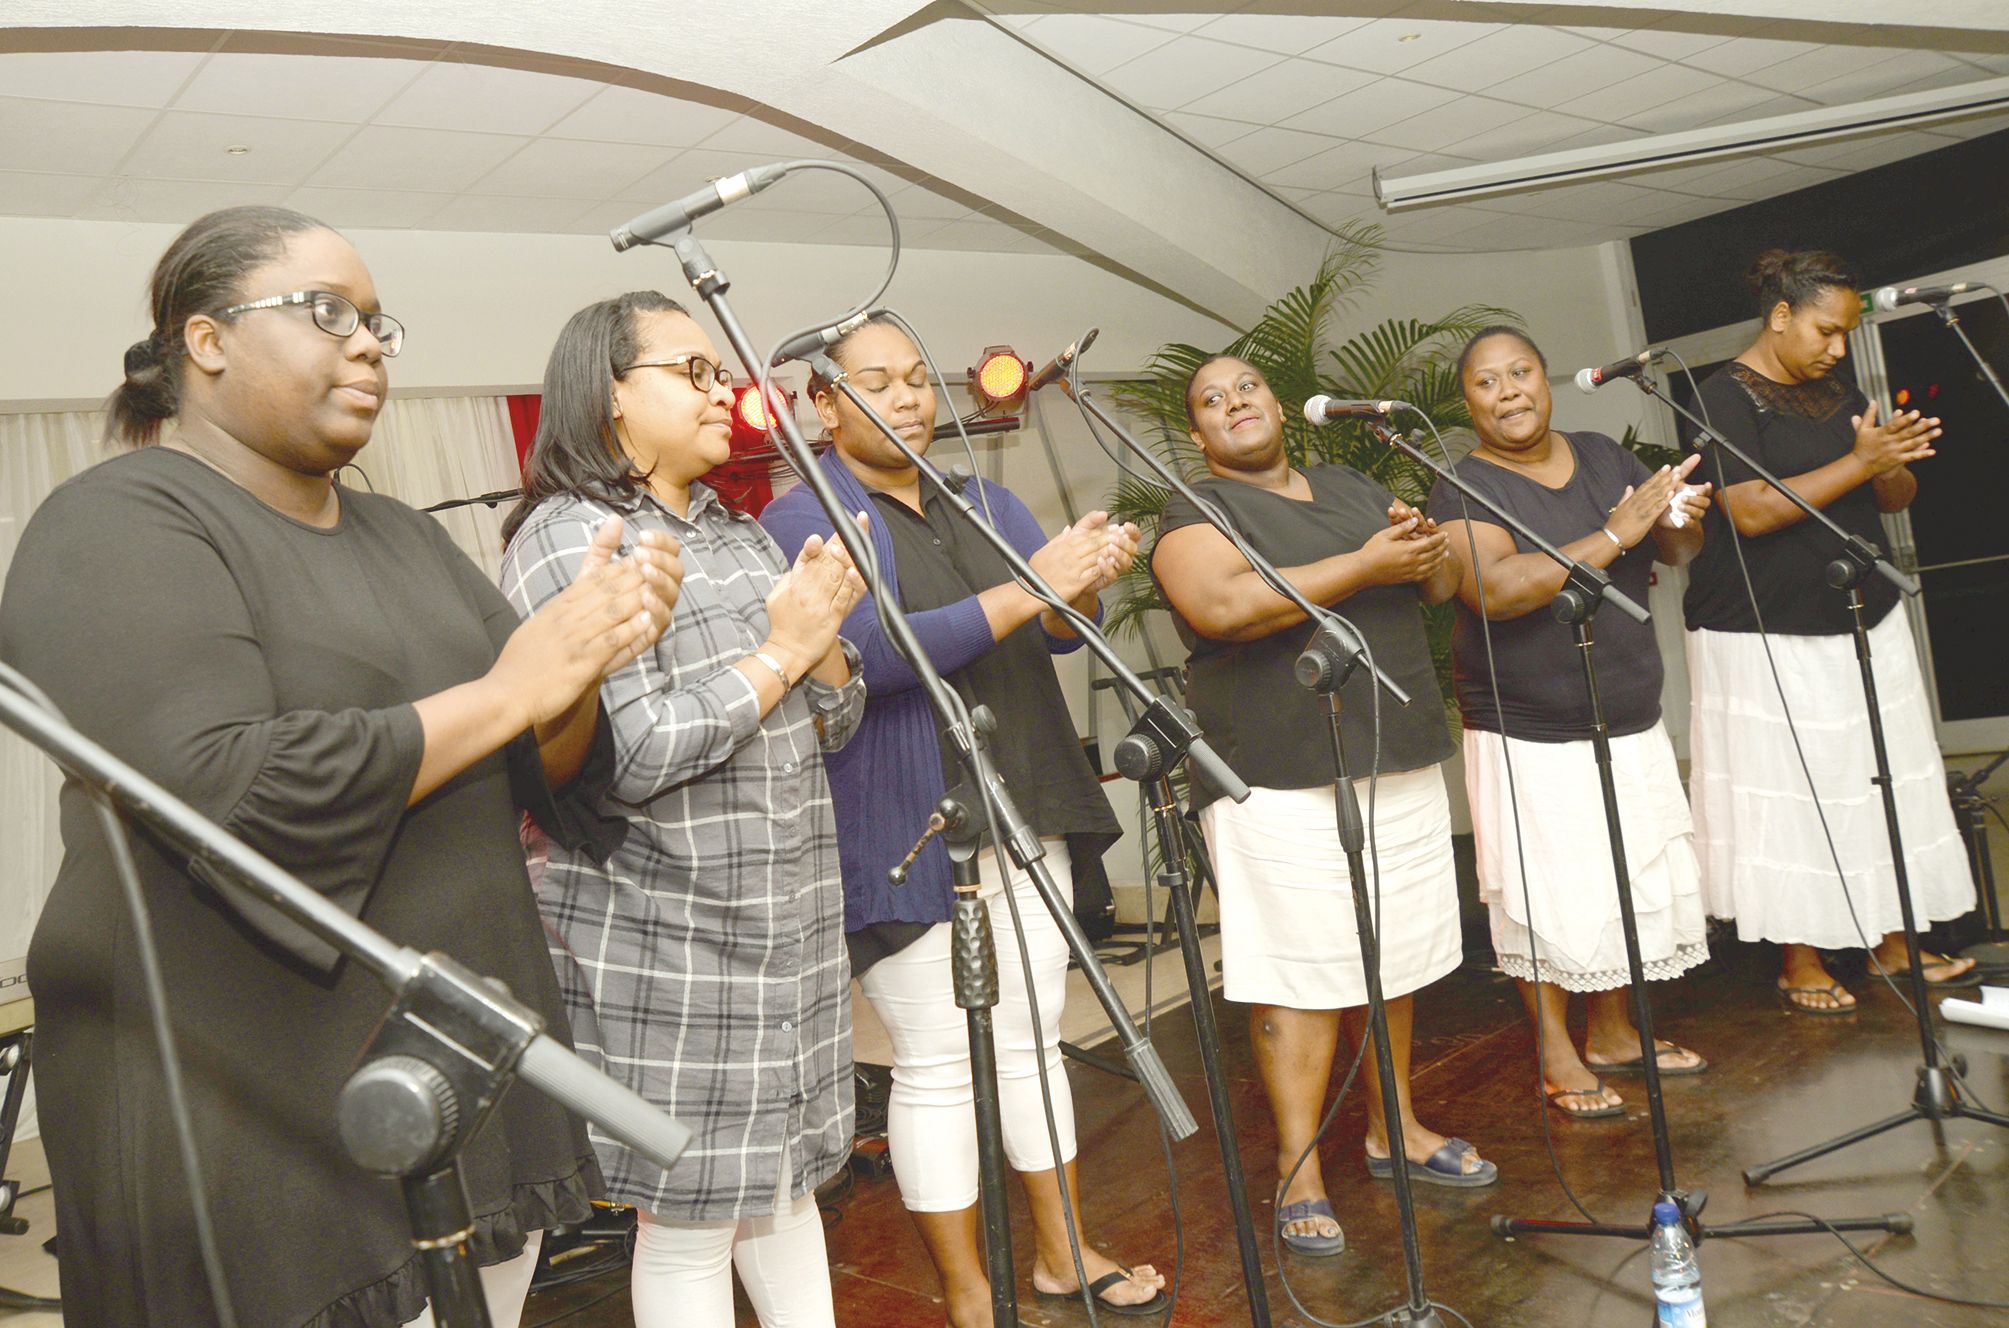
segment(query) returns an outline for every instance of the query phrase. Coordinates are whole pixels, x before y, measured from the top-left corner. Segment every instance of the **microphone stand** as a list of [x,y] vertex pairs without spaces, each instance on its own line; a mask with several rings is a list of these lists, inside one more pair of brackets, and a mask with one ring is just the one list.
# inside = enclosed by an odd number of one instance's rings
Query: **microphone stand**
[[[1173,1138],[1185,1138],[1198,1128],[1152,1043],[1137,1029],[1094,956],[1092,948],[1053,880],[1038,836],[1023,820],[984,748],[981,732],[927,655],[876,563],[871,543],[853,515],[846,511],[790,414],[777,411],[773,436],[800,478],[817,499],[871,589],[880,621],[893,645],[908,662],[938,715],[1003,847],[1034,882],[1121,1039],[1132,1070]],[[731,285],[700,241],[687,226],[656,242],[674,251],[685,276],[717,320],[728,341],[755,381],[765,383],[765,366],[725,296]],[[1008,1225],[1000,1225],[986,1251],[995,1328],[1017,1328],[1016,1294]],[[988,926],[956,933],[956,992],[977,997],[984,991],[981,968],[996,966]],[[1003,1200],[1002,1146],[979,1146],[981,1186]],[[979,1139],[998,1123],[978,1112]],[[973,1044],[985,1030],[974,1017],[970,1022]],[[980,1051],[972,1045],[973,1068]]]
[[[1610,744],[1593,657],[1593,619],[1600,605],[1607,600],[1636,621],[1647,622],[1648,612],[1613,586],[1606,573],[1568,555],[1517,518],[1509,514],[1399,434],[1370,421],[1377,438],[1415,460],[1510,532],[1522,546],[1541,553],[1567,571],[1566,581],[1550,606],[1555,619],[1571,627],[1592,712],[1592,743],[1617,894],[1630,983],[1630,1005],[1638,1033],[1658,1182],[1656,1200],[1676,1204],[1693,1239],[1819,1233],[1824,1227],[1810,1221],[1704,1224],[1699,1218],[1708,1196],[1683,1190],[1677,1182],[1631,884],[1621,825]],[[1496,1234],[1509,1239],[1524,1234],[1615,1237],[1650,1241],[1652,1222],[1633,1225],[1494,1217],[1490,1224]],[[1910,1216],[1901,1214],[1880,1218],[1834,1220],[1825,1225],[1836,1230],[1909,1230]]]
[[[1400,1151],[1404,1164],[1391,1167],[1408,1285],[1405,1305],[1383,1317],[1390,1323],[1418,1328],[1442,1328],[1442,1321],[1427,1293],[1400,1124],[1402,1119],[1379,973],[1379,949],[1363,860],[1364,826],[1348,775],[1339,728],[1339,688],[1355,666],[1364,663],[1378,684],[1401,705],[1409,704],[1409,694],[1372,663],[1356,629],[1336,612],[1311,602],[1175,471],[1110,415],[1080,380],[1078,355],[1062,381],[1067,394],[1147,465],[1165,486],[1183,496],[1239,550],[1266,584],[1297,607],[1314,626],[1314,636],[1295,665],[1298,681],[1326,698],[1335,770],[1335,812],[1348,866],[1367,989],[1370,1028],[1393,1153]],[[1229,1141],[1232,1121],[1219,1055],[1203,959],[1196,944],[1182,943],[1195,1014],[1222,1144],[1224,1165],[1231,1177],[1239,1175],[1239,1159]],[[1251,1225],[1245,1224],[1245,1201],[1237,1206],[1238,1235],[1252,1304],[1267,1313],[1267,1302],[1255,1299],[1262,1271]],[[1193,940],[1192,907],[1184,889],[1183,873],[1165,874],[1175,901],[1185,901],[1180,916],[1183,943]],[[1169,780],[1161,780],[1157,818],[1168,864],[1178,840],[1162,828],[1172,819]]]
[[351,1158],[367,1169],[399,1180],[436,1320],[444,1328],[489,1328],[491,1320],[467,1242],[475,1227],[460,1167],[461,1152],[517,1077],[668,1169],[689,1144],[690,1131],[544,1034],[540,1017],[501,988],[441,953],[419,955],[355,919],[55,715],[21,689],[14,672],[0,667],[0,722],[37,746],[98,799],[137,821],[252,898],[263,902],[370,971],[394,993],[394,1000],[337,1101],[338,1131]]
[[[1866,704],[1870,737],[1889,842],[1909,964],[1909,983],[1922,1054],[1913,1100],[1904,1111],[1785,1157],[1744,1169],[1746,1184],[1759,1185],[1772,1175],[1916,1120],[1939,1121],[1963,1117],[2009,1128],[2009,1118],[1964,1102],[1941,1060],[1939,1044],[1932,1025],[1932,1009],[1921,961],[1919,936],[1904,854],[1895,791],[1884,734],[1861,588],[1871,571],[1881,574],[1909,596],[1919,593],[1916,580],[1895,568],[1874,544],[1847,531],[1735,445],[1640,376],[1639,390],[1663,401],[1699,430],[1698,441],[1726,452],[1836,538],[1843,554],[1826,566],[1827,583],[1846,594],[1853,621],[1853,638]],[[1951,1068],[1964,1075],[1965,1063],[1956,1058]]]
[[1953,331],[2006,407],[2009,407],[2009,391],[1993,367],[1980,353],[1965,331],[1958,316],[1953,310],[1949,298],[1929,301],[1928,306],[1941,323]]

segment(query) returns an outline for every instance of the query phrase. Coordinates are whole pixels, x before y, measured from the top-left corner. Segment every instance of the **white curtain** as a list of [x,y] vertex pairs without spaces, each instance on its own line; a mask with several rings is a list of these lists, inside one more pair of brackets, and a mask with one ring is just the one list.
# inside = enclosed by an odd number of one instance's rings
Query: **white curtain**
[[[498,397],[394,399],[385,405],[371,443],[356,459],[362,475],[346,470],[344,484],[370,488],[417,506],[514,488],[519,479],[505,399]],[[16,994],[33,928],[61,860],[57,799],[62,776],[41,752],[0,725],[0,1003]],[[21,533],[34,511],[56,486],[108,455],[98,440],[105,420],[101,411],[0,415],[0,584],[4,584]],[[438,514],[457,544],[493,578],[500,565],[499,525],[510,503],[496,507],[476,506]],[[36,1134],[32,1096],[21,1121],[21,1138]]]

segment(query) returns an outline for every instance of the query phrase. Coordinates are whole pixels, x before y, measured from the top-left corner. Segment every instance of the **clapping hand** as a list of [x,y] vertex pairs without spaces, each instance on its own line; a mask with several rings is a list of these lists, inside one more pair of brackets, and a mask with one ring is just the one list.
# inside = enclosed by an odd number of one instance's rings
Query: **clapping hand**
[[1856,433],[1853,453],[1874,478],[1901,466],[1937,455],[1932,443],[1943,433],[1938,417],[1925,418],[1916,410],[1895,414],[1888,422],[1878,424],[1878,405],[1871,401],[1861,416],[1851,417]]

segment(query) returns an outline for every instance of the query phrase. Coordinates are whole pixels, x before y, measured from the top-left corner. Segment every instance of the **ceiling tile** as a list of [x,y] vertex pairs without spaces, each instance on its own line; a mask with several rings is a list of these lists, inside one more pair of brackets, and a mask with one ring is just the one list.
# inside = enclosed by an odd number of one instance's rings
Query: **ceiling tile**
[[672,159],[679,150],[654,146],[555,139],[542,139],[533,141],[470,186],[480,193],[531,197],[550,196],[593,200],[620,195],[627,187]]
[[1983,51],[1965,49],[1945,52],[1962,61],[1994,74],[2009,75],[2009,50]]
[[43,173],[0,171],[0,215],[21,216],[63,217],[72,216],[101,184],[100,177]]
[[1302,53],[1312,58],[1370,72],[1398,73],[1502,29],[1506,25],[1394,17],[1379,19]]
[[1056,14],[1047,17],[1028,38],[1086,75],[1099,76],[1132,59],[1173,40],[1174,32],[1090,14]]
[[1495,127],[1470,134],[1454,145],[1459,154],[1489,161],[1521,156],[1544,154],[1560,150],[1557,145],[1569,141],[1602,127],[1591,121],[1554,112],[1538,111],[1518,117],[1504,116]]
[[[706,221],[708,239],[768,242],[803,242],[811,239],[839,219],[825,214],[809,212],[780,213],[732,209]],[[886,233],[882,220],[880,230],[882,238]]]
[[285,185],[123,178],[104,179],[97,190],[74,215],[80,219],[185,223],[219,208],[238,205],[281,203],[292,190]]
[[605,85],[599,82],[547,73],[444,60],[430,65],[374,117],[376,123],[411,127],[534,135],[544,132],[575,110]]
[[1599,125],[1589,130],[1553,144],[1549,151],[1560,152],[1585,147],[1604,146],[1636,139],[1647,136],[1643,130],[1616,125]]
[[1797,165],[1825,167],[1838,171],[1853,172],[1945,148],[1949,144],[1943,138],[1914,131],[1889,133],[1808,145],[1776,154],[1780,160]]
[[1305,15],[1275,15],[1251,13],[1233,13],[1217,18],[1197,30],[1197,35],[1285,55],[1296,55],[1332,41],[1367,25],[1371,19],[1346,16]]
[[0,169],[105,175],[113,169],[158,116],[152,110],[0,97]]
[[1738,108],[1721,115],[1714,116],[1702,122],[1706,125],[1767,119],[1808,110],[1813,104],[1806,99],[1791,95],[1777,95],[1766,100]]
[[1739,87],[1717,77],[1679,64],[1662,64],[1558,105],[1557,109],[1570,114],[1601,121],[1625,121],[1634,116],[1674,101],[1710,102],[1724,91]]
[[[121,164],[120,173],[149,178],[256,182],[298,185],[358,130],[351,124],[167,111]],[[233,156],[227,149],[241,147],[251,151]]]
[[1818,49],[1820,44],[1767,37],[1737,37],[1707,49],[1684,61],[1698,68],[1727,77],[1744,77]]
[[1856,73],[1884,62],[1893,53],[1884,48],[1826,44],[1785,60],[1742,74],[1744,81],[1784,93],[1805,93],[1840,77]]
[[[1728,177],[1719,177],[1711,183],[1711,190],[1721,196],[1755,201],[1779,196],[1838,178],[1846,172],[1817,166],[1784,163],[1772,158],[1759,158],[1748,172]],[[1760,170],[1759,163],[1769,169]]]
[[1799,95],[1810,97],[1826,105],[1837,105],[1898,95],[1982,80],[1972,67],[1933,52],[1921,51],[1889,51],[1879,61],[1850,73],[1845,73],[1816,85],[1799,89]]
[[904,226],[908,221],[951,220],[965,216],[972,210],[967,204],[918,184],[888,195]]
[[1297,205],[1323,224],[1334,227],[1378,223],[1382,220],[1383,215],[1380,208],[1370,199],[1351,194],[1326,192],[1314,194]]
[[799,158],[828,158],[835,155],[833,149],[803,135],[747,115],[726,125],[698,145],[709,151],[754,154],[784,159]]
[[1587,49],[1593,44],[1581,37],[1553,28],[1531,24],[1518,24],[1493,31],[1471,42],[1408,69],[1404,77],[1459,91],[1479,91]]
[[780,160],[739,153],[715,152],[700,148],[684,150],[660,167],[619,190],[616,196],[623,199],[647,203],[662,203],[681,197],[710,182],[730,176],[757,165]]
[[293,191],[285,200],[286,205],[337,228],[372,229],[405,229],[419,226],[454,196],[442,193],[361,189],[336,189],[304,187]]
[[1550,110],[1623,80],[1638,77],[1660,67],[1662,62],[1621,48],[1606,45],[1591,47],[1547,66],[1522,73],[1492,85],[1487,92],[1492,96]]
[[428,63],[414,60],[222,51],[210,57],[173,103],[182,110],[255,116],[271,116],[357,123],[367,122],[403,88],[428,69]]
[[1270,53],[1184,36],[1146,53],[1105,74],[1100,81],[1111,91],[1137,105],[1156,110],[1180,108],[1280,62]]
[[[1466,96],[1394,124],[1372,131],[1367,136],[1374,141],[1421,151],[1456,150],[1460,155],[1478,156],[1462,147],[1466,139],[1485,134],[1527,117],[1530,113],[1524,107],[1479,96]],[[1583,122],[1575,122],[1572,133],[1588,126]]]
[[741,105],[717,106],[694,102],[641,89],[615,86],[603,89],[545,133],[551,137],[683,147],[692,147],[738,118],[745,108]]
[[1382,128],[1455,101],[1457,93],[1399,79],[1382,79],[1362,86],[1283,121],[1285,127],[1326,134],[1341,138],[1364,138]]
[[1260,178],[1336,146],[1336,140],[1326,136],[1271,126],[1260,128],[1218,150],[1216,156],[1249,178]]
[[1121,21],[1180,33],[1190,32],[1211,22],[1219,15],[1219,9],[1208,12],[1124,12]]
[[1180,111],[1170,111],[1163,114],[1163,121],[1191,141],[1203,147],[1216,149],[1249,133],[1253,126],[1248,122],[1224,119]]
[[[1663,60],[1682,60],[1730,40],[1737,33],[1723,30],[1712,22],[1712,31],[1687,31],[1661,26],[1636,29],[1611,38],[1613,44]],[[1697,16],[1698,23],[1706,16]]]
[[304,182],[315,186],[421,191],[463,191],[530,141],[521,137],[374,125],[362,127],[348,143]]
[[548,197],[493,196],[469,193],[455,196],[426,221],[427,229],[475,232],[505,232],[534,233],[567,231],[576,220],[597,204],[591,199]]
[[1266,184],[1321,190],[1345,188],[1350,192],[1370,193],[1369,174],[1375,166],[1385,167],[1413,155],[1402,149],[1365,142],[1346,141],[1314,156],[1265,174],[1262,178]]
[[1367,75],[1318,62],[1292,58],[1262,69],[1258,77],[1244,78],[1219,91],[1185,104],[1183,112],[1233,119],[1255,124],[1272,124],[1357,87],[1370,79]]
[[[826,244],[885,246],[888,239],[888,232],[882,217],[857,215],[829,220],[827,225],[817,228],[809,238],[810,243]],[[925,222],[912,228],[902,227],[902,247],[926,248],[926,238],[943,225],[962,224]]]
[[80,52],[24,52],[0,54],[0,87],[15,97],[149,108],[164,108],[206,57],[202,52],[139,51],[88,51]]
[[[1769,90],[1732,80],[1724,80],[1684,65],[1664,66],[1704,80],[1714,80],[1701,93],[1681,96],[1628,114],[1623,117],[1627,124],[1657,133],[1671,133],[1733,118],[1748,118],[1755,107],[1774,107],[1779,99]],[[1598,98],[1608,93],[1622,100],[1629,85],[1621,84],[1566,105],[1563,109],[1574,109],[1594,104]],[[1792,105],[1804,110],[1812,106],[1812,102],[1796,101]]]

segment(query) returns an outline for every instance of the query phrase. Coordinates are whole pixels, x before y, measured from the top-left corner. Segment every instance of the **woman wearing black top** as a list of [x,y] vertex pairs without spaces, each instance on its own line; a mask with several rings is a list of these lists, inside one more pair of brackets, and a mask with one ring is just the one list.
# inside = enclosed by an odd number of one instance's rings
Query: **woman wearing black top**
[[[1213,474],[1197,488],[1312,601],[1341,608],[1367,639],[1379,665],[1414,696],[1407,709],[1378,702],[1369,676],[1357,670],[1340,691],[1343,737],[1363,812],[1374,817],[1382,971],[1408,1167],[1415,1180],[1462,1187],[1492,1184],[1499,1174],[1470,1144],[1431,1132],[1415,1118],[1407,1085],[1414,991],[1455,969],[1461,954],[1448,808],[1440,766],[1453,750],[1418,605],[1452,596],[1463,566],[1434,524],[1357,471],[1336,464],[1294,469],[1284,451],[1280,403],[1259,372],[1242,360],[1221,356],[1199,367],[1185,390],[1192,435]],[[1355,1040],[1365,1034],[1365,987],[1347,867],[1337,836],[1329,729],[1322,701],[1296,683],[1291,668],[1309,635],[1301,612],[1266,586],[1228,540],[1181,499],[1167,507],[1151,563],[1190,649],[1189,701],[1217,750],[1254,791],[1240,806],[1203,786],[1196,792],[1221,894],[1224,980],[1227,998],[1251,1004],[1251,1037],[1278,1130],[1280,1181],[1313,1140],[1343,1018]],[[1316,1160],[1308,1160],[1278,1199],[1279,1232],[1292,1250],[1333,1255],[1344,1246]],[[1391,1176],[1391,1149],[1373,1057],[1364,1071],[1369,1174]],[[1370,811],[1369,773],[1381,774]]]
[[[9,573],[0,625],[0,655],[42,685],[76,724],[229,831],[400,944],[444,952],[503,982],[562,1038],[565,1021],[518,843],[519,805],[560,841],[607,844],[619,835],[575,795],[611,779],[614,756],[596,700],[600,676],[643,652],[667,624],[679,573],[672,546],[655,535],[610,567],[621,523],[603,526],[573,587],[525,623],[429,516],[332,479],[368,443],[404,329],[383,313],[361,257],[334,231],[281,208],[233,208],[198,219],[170,247],[153,274],[153,333],[125,354],[125,379],[108,404],[112,440],[136,446],[61,485],[30,520]],[[131,839],[150,909],[228,1285],[241,1324],[391,1328],[425,1312],[426,1290],[397,1186],[355,1166],[336,1137],[335,1098],[389,999],[373,975],[149,836]],[[192,1228],[126,911],[90,796],[72,779],[61,793],[65,857],[27,961],[39,1014],[36,1075],[58,1214],[65,1322],[82,1328],[216,1323]],[[582,1125],[545,1096],[519,1087],[469,1145],[462,1160],[475,1223],[470,1239],[498,1325],[516,1323],[543,1228],[584,1219],[600,1178]]]
[[[1639,1037],[1628,1012],[1629,970],[1592,746],[1593,716],[1572,631],[1547,612],[1567,573],[1543,553],[1521,547],[1510,532],[1441,481],[1432,492],[1429,511],[1471,563],[1460,588],[1454,651],[1481,894],[1489,907],[1496,953],[1542,1030],[1544,1095],[1560,1111],[1581,1118],[1622,1115],[1622,1101],[1599,1075],[1642,1067]],[[1683,565],[1700,549],[1708,485],[1687,483],[1699,457],[1653,472],[1607,436],[1551,430],[1551,399],[1544,355],[1520,329],[1493,326],[1474,335],[1461,354],[1458,373],[1478,444],[1456,467],[1459,478],[1576,559],[1607,571],[1616,586],[1643,605],[1655,562]],[[1652,626],[1611,611],[1597,615],[1593,651],[1610,745],[1644,970],[1649,979],[1672,978],[1707,958],[1706,928],[1689,817],[1673,750],[1660,721],[1661,658]],[[1655,1055],[1661,1074],[1693,1074],[1706,1067],[1700,1056],[1662,1041]],[[1580,1058],[1566,1023],[1569,992],[1589,992],[1586,1046]]]
[[[1732,458],[1711,456],[1705,473],[1722,491],[1684,600],[1692,703],[1690,793],[1709,912],[1737,920],[1740,937],[1782,945],[1781,999],[1789,1009],[1824,1015],[1848,1014],[1856,1001],[1825,969],[1817,948],[1851,948],[1871,937],[1876,963],[1895,974],[1907,964],[1901,922],[1845,597],[1825,583],[1824,566],[1839,553],[1834,537]],[[1701,399],[1714,427],[1849,532],[1882,546],[1880,513],[1902,511],[1917,492],[1909,464],[1933,456],[1940,420],[1905,411],[1886,421],[1852,384],[1834,375],[1860,317],[1855,279],[1832,253],[1773,251],[1761,256],[1749,274],[1763,322],[1751,347],[1702,386]],[[1914,902],[1920,924],[1959,916],[1973,905],[1973,878],[1945,796],[1945,778],[1908,619],[1888,582],[1871,575],[1862,588]],[[1965,979],[1974,961],[1925,955],[1927,981],[1940,985]],[[1775,659],[1788,710],[1782,714],[1770,662]],[[1811,791],[1795,750],[1795,732],[1814,781]]]

